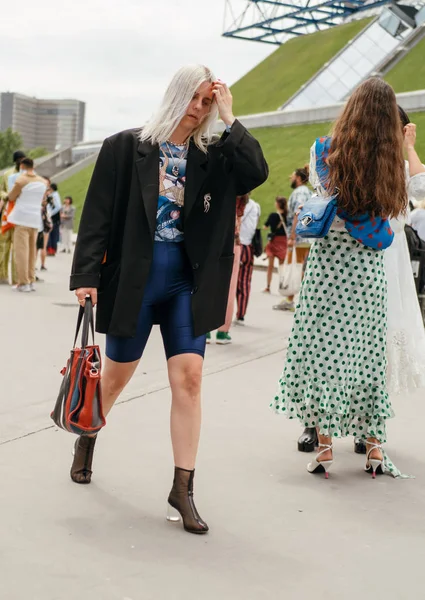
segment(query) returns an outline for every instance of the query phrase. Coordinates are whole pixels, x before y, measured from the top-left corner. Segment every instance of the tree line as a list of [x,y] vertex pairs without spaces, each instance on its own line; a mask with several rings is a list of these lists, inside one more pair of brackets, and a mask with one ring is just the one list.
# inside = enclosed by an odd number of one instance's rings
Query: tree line
[[24,149],[21,135],[9,128],[0,133],[0,170],[10,166],[12,166],[12,159],[13,153],[17,150],[23,150],[29,158],[35,159],[47,155],[48,153],[47,149],[43,147],[38,147],[31,149]]

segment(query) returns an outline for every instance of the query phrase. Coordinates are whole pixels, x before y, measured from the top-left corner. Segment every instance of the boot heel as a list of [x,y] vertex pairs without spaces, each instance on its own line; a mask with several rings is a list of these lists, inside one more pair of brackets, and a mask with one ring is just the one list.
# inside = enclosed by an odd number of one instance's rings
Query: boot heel
[[298,441],[298,451],[307,453],[314,452],[315,448],[318,443],[317,432],[316,428],[305,428],[303,432]]
[[181,516],[179,512],[175,509],[168,503],[167,506],[167,511],[166,520],[170,522],[180,522],[181,520]]
[[167,521],[176,522],[182,521],[183,526],[186,531],[193,534],[203,534],[207,533],[209,529],[207,524],[201,518],[196,508],[194,501],[193,492],[194,470],[189,470],[177,467],[175,467],[175,472],[173,486],[168,499],[168,506]]

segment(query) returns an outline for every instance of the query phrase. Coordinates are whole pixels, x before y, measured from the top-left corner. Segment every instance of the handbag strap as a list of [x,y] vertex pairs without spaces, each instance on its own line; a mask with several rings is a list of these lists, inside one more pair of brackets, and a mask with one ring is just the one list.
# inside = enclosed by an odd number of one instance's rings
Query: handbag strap
[[82,324],[81,347],[82,349],[86,348],[88,344],[89,332],[91,328],[93,344],[94,346],[94,325],[93,306],[92,301],[89,296],[85,301],[85,306],[80,306],[79,311],[74,342],[74,348],[76,347],[78,335]]
[[316,162],[315,166],[317,175],[321,186],[324,190],[328,189],[329,170],[329,166],[327,162],[327,159],[330,151],[332,140],[331,136],[326,136],[321,138],[317,138],[315,146]]
[[[291,263],[288,262],[288,264],[297,264],[297,255],[296,246],[295,244],[292,248],[291,247],[287,253],[287,255],[291,254]],[[288,257],[289,259],[289,256]]]
[[288,237],[287,228],[283,219],[281,213],[278,213],[281,223],[281,225],[283,228],[285,232],[286,237]]

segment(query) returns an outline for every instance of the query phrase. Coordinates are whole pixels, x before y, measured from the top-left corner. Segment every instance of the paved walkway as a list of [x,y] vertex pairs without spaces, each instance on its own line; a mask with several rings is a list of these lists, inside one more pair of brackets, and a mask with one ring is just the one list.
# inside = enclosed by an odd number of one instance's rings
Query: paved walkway
[[73,437],[52,427],[49,416],[60,382],[59,371],[65,363],[72,341],[76,310],[72,294],[66,291],[70,257],[61,255],[48,261],[49,270],[36,295],[21,295],[1,286],[2,326],[2,394],[0,404],[0,599],[8,600],[255,600],[272,599],[359,600],[401,600],[424,597],[422,572],[425,553],[423,423],[425,419],[424,394],[394,400],[398,416],[390,425],[388,451],[403,471],[416,474],[416,480],[395,480],[384,476],[374,482],[362,470],[364,458],[353,454],[351,439],[336,443],[335,464],[329,480],[306,473],[307,456],[296,452],[297,423],[272,415],[268,409],[281,369],[292,316],[270,310],[277,298],[261,294],[266,274],[256,271],[246,328],[233,328],[233,345],[208,347],[204,383],[204,425],[196,482],[198,508],[211,527],[209,536],[192,536],[163,520],[172,476],[171,450],[168,431],[169,396],[162,348],[157,330],[150,341],[145,360],[112,415],[99,441],[92,486],[75,486],[68,477]]

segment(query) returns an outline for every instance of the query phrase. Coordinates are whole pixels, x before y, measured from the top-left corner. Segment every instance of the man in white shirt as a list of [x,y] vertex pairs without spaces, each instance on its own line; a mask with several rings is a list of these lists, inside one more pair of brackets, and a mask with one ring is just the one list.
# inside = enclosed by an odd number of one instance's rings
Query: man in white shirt
[[249,299],[254,262],[254,251],[252,243],[261,213],[261,209],[259,204],[250,198],[245,207],[244,213],[241,221],[240,232],[241,253],[240,268],[238,277],[237,292],[237,315],[235,323],[243,325]]
[[35,173],[33,160],[25,157],[21,162],[21,167],[26,171],[19,175],[8,197],[9,201],[16,203],[7,220],[15,227],[14,237],[15,259],[17,275],[17,291],[22,292],[35,291],[34,283],[35,279],[36,243],[38,232],[42,229],[41,206],[43,198],[47,188],[47,181]]
[[[295,229],[297,220],[297,214],[300,208],[305,205],[312,196],[312,192],[307,185],[309,180],[309,168],[307,164],[305,167],[296,169],[292,174],[290,178],[291,186],[293,190],[289,198],[288,207],[287,226],[290,233],[288,241],[288,252],[292,254],[294,246],[296,249],[296,263],[304,265],[310,250],[310,244],[308,239],[296,237]],[[272,307],[276,310],[288,310],[295,313],[294,296],[284,298],[278,305]]]

